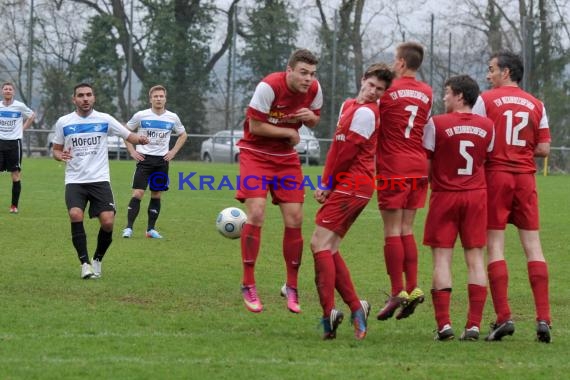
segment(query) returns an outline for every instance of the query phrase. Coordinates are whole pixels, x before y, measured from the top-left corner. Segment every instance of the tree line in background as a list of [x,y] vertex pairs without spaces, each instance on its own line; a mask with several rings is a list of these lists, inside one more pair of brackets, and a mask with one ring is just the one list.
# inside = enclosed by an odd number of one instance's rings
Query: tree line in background
[[[417,40],[427,47],[427,55],[419,76],[434,87],[437,113],[442,111],[442,85],[449,74],[468,73],[484,83],[487,59],[491,52],[505,48],[523,53],[527,70],[524,87],[546,102],[554,145],[567,146],[570,142],[570,74],[570,32],[566,20],[570,14],[570,0],[456,0],[451,7],[441,6],[432,19],[426,0],[410,2],[351,0],[326,1],[276,0],[130,0],[41,0],[35,0],[33,18],[30,17],[30,0],[8,0],[0,5],[3,38],[0,42],[0,79],[15,82],[25,103],[30,104],[29,94],[33,94],[33,106],[38,113],[37,127],[50,128],[59,116],[71,111],[70,97],[74,83],[85,81],[93,83],[97,96],[97,108],[125,121],[138,109],[147,105],[147,89],[158,82],[168,87],[168,108],[178,113],[190,133],[205,133],[232,127],[240,128],[244,108],[257,82],[266,74],[284,69],[290,52],[299,44],[314,50],[321,59],[318,74],[325,96],[321,122],[315,133],[321,137],[330,137],[334,131],[338,106],[345,98],[355,95],[364,67],[378,60],[391,62],[395,44],[404,40]],[[129,103],[129,66],[142,87]],[[33,74],[33,92],[26,93],[30,61]]]

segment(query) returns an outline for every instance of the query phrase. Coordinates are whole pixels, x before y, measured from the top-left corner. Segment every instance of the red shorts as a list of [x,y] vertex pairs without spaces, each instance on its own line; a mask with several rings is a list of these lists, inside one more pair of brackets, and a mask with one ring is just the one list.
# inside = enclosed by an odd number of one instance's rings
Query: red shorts
[[536,190],[535,174],[526,173],[522,174],[498,171],[487,171],[486,176],[488,192],[488,229],[497,230],[505,230],[507,222],[521,229],[528,230],[539,230],[539,219],[538,198]]
[[431,192],[428,215],[425,223],[423,244],[435,248],[453,248],[458,234],[465,249],[476,248],[483,248],[486,244],[487,227],[485,222],[487,218],[487,198],[485,189],[451,192]]
[[315,222],[317,225],[332,231],[341,237],[344,237],[346,233],[368,203],[369,199],[337,192],[332,192],[316,214]]
[[271,192],[273,204],[286,203],[304,203],[304,197],[303,176],[299,159],[297,154],[282,156],[274,156],[246,149],[241,149],[239,158],[240,172],[240,177],[235,198],[241,202],[251,198],[267,198],[267,191]]
[[378,206],[380,210],[404,209],[418,209],[424,207],[427,195],[428,185],[427,178],[385,179],[381,176],[377,175],[378,180],[376,184],[378,201]]

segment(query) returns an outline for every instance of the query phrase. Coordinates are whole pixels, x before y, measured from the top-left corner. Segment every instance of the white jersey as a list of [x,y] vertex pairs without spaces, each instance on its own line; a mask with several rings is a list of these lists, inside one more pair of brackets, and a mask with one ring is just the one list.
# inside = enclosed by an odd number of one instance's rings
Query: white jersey
[[24,118],[27,119],[33,115],[33,111],[23,103],[15,100],[9,105],[5,105],[3,101],[0,102],[0,140],[15,140],[22,139],[23,135],[23,124]]
[[65,184],[74,183],[89,183],[106,181],[110,182],[107,139],[108,135],[115,135],[126,139],[131,132],[110,115],[93,110],[87,117],[83,117],[74,112],[59,118],[55,125],[55,135],[52,143],[63,145],[65,150],[70,149],[72,158],[67,163],[65,173]]
[[169,151],[170,137],[173,131],[178,135],[186,132],[178,116],[174,113],[167,110],[163,113],[159,115],[154,113],[152,109],[147,109],[135,113],[131,119],[127,123],[127,127],[132,131],[138,130],[139,135],[147,136],[149,140],[148,145],[137,145],[136,149],[138,153],[158,156],[163,156]]

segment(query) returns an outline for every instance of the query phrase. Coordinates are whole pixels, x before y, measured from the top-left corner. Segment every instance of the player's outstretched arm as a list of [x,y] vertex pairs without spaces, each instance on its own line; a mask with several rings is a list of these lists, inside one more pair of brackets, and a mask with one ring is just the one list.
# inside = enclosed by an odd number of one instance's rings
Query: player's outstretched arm
[[145,145],[149,143],[149,140],[147,136],[139,135],[135,133],[131,132],[126,140],[128,142],[135,145]]

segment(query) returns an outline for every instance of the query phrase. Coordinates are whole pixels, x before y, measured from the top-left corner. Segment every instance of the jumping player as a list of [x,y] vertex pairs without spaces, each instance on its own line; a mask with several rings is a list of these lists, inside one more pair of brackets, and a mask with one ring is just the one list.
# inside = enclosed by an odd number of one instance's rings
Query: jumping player
[[283,237],[283,252],[287,273],[286,283],[281,289],[281,293],[287,300],[287,308],[294,313],[302,311],[299,305],[297,285],[298,272],[301,262],[303,243],[301,230],[303,215],[304,190],[301,186],[302,176],[300,161],[294,147],[300,140],[298,130],[303,124],[311,128],[318,124],[323,100],[320,84],[316,79],[316,68],[319,61],[313,53],[305,49],[300,49],[293,52],[289,59],[285,72],[279,72],[268,75],[257,86],[247,109],[244,127],[244,137],[239,141],[240,153],[240,178],[247,178],[249,183],[241,185],[236,194],[236,199],[245,203],[248,220],[241,233],[241,249],[243,268],[243,276],[241,289],[244,302],[247,309],[252,312],[261,312],[264,307],[257,294],[254,270],[260,247],[261,228],[264,221],[267,193],[271,192],[273,203],[279,205],[285,226]]
[[380,178],[377,189],[378,203],[384,226],[384,257],[391,284],[391,293],[383,308],[378,312],[377,319],[384,320],[391,318],[396,310],[401,307],[396,319],[406,318],[413,313],[418,304],[424,302],[424,292],[418,287],[417,272],[418,253],[413,231],[413,224],[417,209],[424,207],[427,191],[427,159],[422,143],[423,129],[431,113],[432,101],[432,88],[415,78],[423,60],[424,50],[420,44],[413,42],[406,42],[398,45],[393,66],[396,77],[391,87],[380,100],[381,127],[378,136],[377,161],[377,174]]

